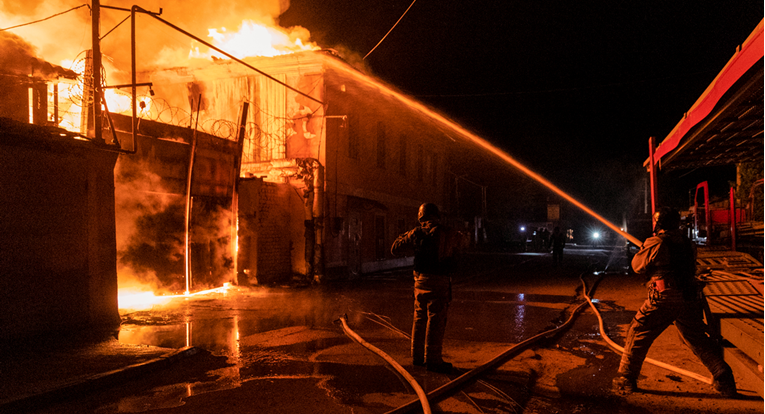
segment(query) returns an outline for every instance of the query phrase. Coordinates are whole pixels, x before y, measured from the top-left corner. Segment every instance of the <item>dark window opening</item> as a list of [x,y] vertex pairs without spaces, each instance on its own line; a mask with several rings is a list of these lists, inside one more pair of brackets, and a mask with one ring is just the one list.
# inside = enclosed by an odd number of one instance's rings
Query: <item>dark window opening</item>
[[387,246],[385,242],[385,216],[375,216],[375,254],[377,260],[381,260],[385,259],[386,248]]
[[360,150],[359,147],[359,137],[357,133],[356,126],[356,118],[350,115],[347,119],[347,125],[348,133],[347,131],[348,141],[348,157],[352,159],[358,159]]
[[407,150],[407,138],[405,135],[401,135],[399,139],[400,140],[399,151],[399,170],[402,176],[406,176]]
[[378,122],[377,127],[377,166],[380,168],[385,168],[386,146],[386,135],[385,126],[382,122]]
[[418,146],[417,153],[417,178],[419,181],[423,181],[424,177],[424,152],[422,146]]

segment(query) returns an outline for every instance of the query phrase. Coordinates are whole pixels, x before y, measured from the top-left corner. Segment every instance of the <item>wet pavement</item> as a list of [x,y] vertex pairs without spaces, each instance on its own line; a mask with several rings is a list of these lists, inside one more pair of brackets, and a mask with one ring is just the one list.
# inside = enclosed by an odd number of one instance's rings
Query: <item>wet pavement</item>
[[[641,282],[617,272],[602,278],[585,269],[619,269],[619,263],[604,250],[567,250],[565,268],[553,268],[549,254],[471,254],[454,277],[454,292],[445,341],[445,357],[459,369],[453,375],[437,374],[412,365],[408,355],[412,308],[410,272],[404,270],[373,275],[354,281],[335,282],[313,287],[290,286],[243,289],[178,300],[151,310],[122,314],[123,325],[114,337],[53,340],[5,350],[0,366],[0,412],[61,413],[209,413],[219,411],[230,413],[386,413],[417,398],[406,382],[382,360],[344,335],[337,318],[346,314],[350,328],[405,367],[427,393],[465,371],[477,367],[531,336],[560,325],[582,301],[580,273],[589,284],[598,281],[594,295],[611,338],[622,345],[625,329],[645,296]],[[600,336],[595,315],[589,309],[579,314],[569,329],[530,348],[439,402],[431,403],[434,412],[473,413],[612,413],[693,412],[748,413],[764,412],[762,400],[745,389],[741,400],[726,400],[715,393],[710,386],[646,364],[639,385],[647,391],[621,397],[610,392],[610,382],[618,368],[619,356],[608,348]],[[707,372],[670,329],[658,339],[648,356],[708,376]]]

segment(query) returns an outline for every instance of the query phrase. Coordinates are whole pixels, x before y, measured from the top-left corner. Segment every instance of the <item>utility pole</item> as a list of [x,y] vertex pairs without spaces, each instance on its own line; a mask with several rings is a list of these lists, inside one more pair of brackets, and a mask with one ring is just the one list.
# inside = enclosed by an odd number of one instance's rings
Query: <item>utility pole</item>
[[93,72],[92,77],[93,105],[94,137],[97,142],[102,142],[101,115],[102,94],[101,83],[101,69],[102,63],[100,47],[100,0],[92,0],[91,12],[92,18],[92,68]]

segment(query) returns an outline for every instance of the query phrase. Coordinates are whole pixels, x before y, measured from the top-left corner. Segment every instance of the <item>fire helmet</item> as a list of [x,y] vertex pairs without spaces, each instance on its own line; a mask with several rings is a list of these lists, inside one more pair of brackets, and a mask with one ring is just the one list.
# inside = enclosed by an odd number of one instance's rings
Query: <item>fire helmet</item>
[[680,215],[678,211],[670,207],[662,207],[654,213],[653,218],[655,224],[654,229],[655,231],[664,230],[671,230],[678,229],[680,225]]
[[431,203],[424,203],[419,207],[418,216],[418,221],[421,222],[435,220],[440,218],[440,213],[438,208],[435,204]]

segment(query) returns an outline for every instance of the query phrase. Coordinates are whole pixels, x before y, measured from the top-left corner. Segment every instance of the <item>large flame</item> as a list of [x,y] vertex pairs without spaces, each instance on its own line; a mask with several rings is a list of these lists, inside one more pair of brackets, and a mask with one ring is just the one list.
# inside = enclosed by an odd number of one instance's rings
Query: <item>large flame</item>
[[[22,49],[26,53],[80,74],[78,79],[50,79],[48,87],[48,121],[73,132],[83,132],[83,101],[85,96],[83,81],[87,61],[83,49],[90,48],[91,16],[86,7],[76,8],[68,0],[30,0],[13,5],[0,1],[0,28],[13,28],[7,32],[12,32],[30,45]],[[181,0],[149,0],[141,6],[155,11],[164,5],[166,19],[198,36],[204,36],[206,30],[210,43],[239,58],[262,56],[267,57],[320,49],[316,44],[310,41],[310,33],[302,27],[281,28],[275,19],[289,7],[289,0],[263,0],[232,5],[224,14],[218,2],[206,0],[194,2],[193,8]],[[192,66],[225,57],[198,44],[189,48],[189,41],[180,34],[139,16],[137,22],[139,72],[162,68]],[[103,9],[100,20],[104,71],[103,83],[107,86],[128,84],[130,76],[130,24],[122,24],[125,12]],[[176,297],[191,295],[161,294],[162,286],[146,286],[130,292],[123,279],[133,279],[133,275],[123,275],[120,270],[119,307],[132,309],[149,307]],[[132,99],[129,88],[116,89],[104,88],[103,92],[108,112],[132,115]],[[145,88],[141,88],[138,99],[139,117],[150,119],[167,106],[168,97],[156,96],[153,102]],[[130,7],[131,3],[126,0],[114,0],[113,6]],[[0,59],[0,66],[5,66],[10,61],[26,61],[26,59]],[[8,55],[8,47],[0,51],[0,57]]]
[[[199,31],[205,26],[212,44],[239,58],[252,57],[270,57],[303,51],[321,49],[310,38],[309,30],[299,26],[287,28],[279,27],[275,18],[289,7],[289,2],[280,2],[273,0],[238,6],[230,14],[207,13],[218,7],[216,2],[206,1],[195,3],[195,13],[188,13],[182,2],[169,2],[173,7],[165,10],[173,21],[193,33],[203,35]],[[18,35],[26,45],[25,52],[80,74],[85,71],[83,46],[87,49],[89,41],[79,41],[88,38],[90,17],[86,9],[71,9],[70,4],[62,0],[32,0],[23,7],[12,7],[0,4],[0,28],[12,27],[7,36]],[[125,84],[129,73],[125,71],[130,58],[125,52],[129,43],[128,25],[116,26],[122,17],[120,13],[108,10],[102,13],[102,36],[108,34],[102,42],[106,85]],[[179,37],[159,39],[154,47],[141,43],[142,62],[149,67],[176,67],[191,66],[189,59],[228,59],[219,53],[192,42],[190,50],[187,42],[184,46],[171,44]],[[81,124],[82,85],[63,81],[58,88],[58,126],[74,132],[83,132]],[[131,99],[127,90],[104,89],[104,95],[109,112],[131,115]],[[143,116],[150,112],[151,98],[140,97]],[[53,88],[51,83],[49,90],[49,120],[53,120]],[[43,20],[51,15],[51,10],[67,11],[54,19]],[[149,22],[141,30],[154,30]],[[241,21],[236,30],[230,30],[237,21]],[[129,3],[123,0],[115,0],[117,4]],[[24,25],[37,19],[40,23]],[[0,59],[2,67],[9,64]]]
[[[316,50],[320,49],[316,44],[309,41],[310,35],[306,29],[299,27],[295,27],[287,29],[254,22],[250,20],[244,20],[238,30],[230,33],[225,27],[209,29],[208,37],[212,38],[212,43],[238,58],[253,57],[270,57],[304,51]],[[217,58],[228,59],[224,55],[213,51],[207,55],[201,54],[198,48],[194,48],[188,56],[197,58],[213,56]]]
[[170,303],[173,299],[180,298],[190,298],[196,296],[208,295],[216,293],[226,295],[232,287],[229,283],[225,283],[221,287],[195,292],[186,292],[183,294],[176,294],[158,295],[153,291],[142,288],[120,288],[118,294],[118,306],[120,310],[127,311],[127,310],[136,311],[150,309],[156,306],[161,306]]

